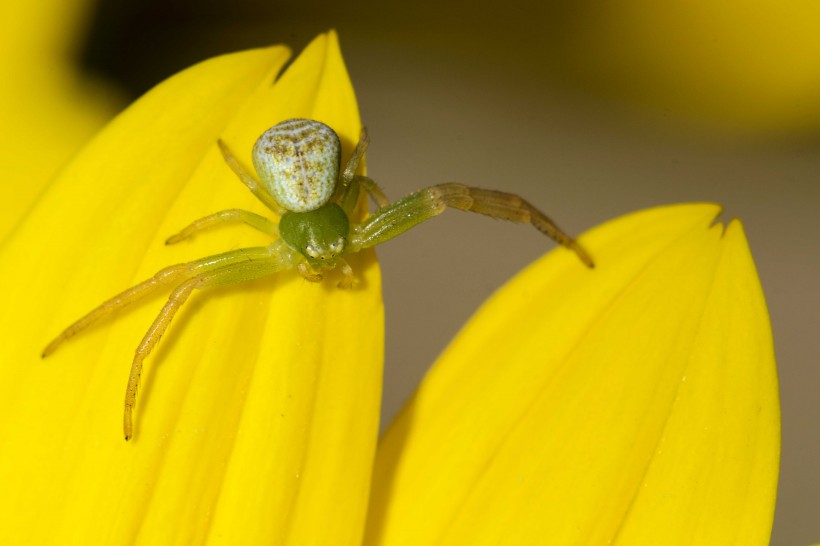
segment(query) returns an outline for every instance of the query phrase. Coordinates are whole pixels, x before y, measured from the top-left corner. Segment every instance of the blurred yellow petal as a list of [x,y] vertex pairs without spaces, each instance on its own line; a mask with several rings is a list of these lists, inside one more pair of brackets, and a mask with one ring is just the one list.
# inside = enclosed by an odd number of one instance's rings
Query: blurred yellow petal
[[617,0],[613,2],[576,2],[555,20],[556,34],[565,37],[566,72],[597,87],[601,92],[620,96],[646,105],[669,116],[696,119],[738,130],[758,132],[817,131],[820,124],[820,4],[813,0],[764,0],[742,1],[678,0],[662,2],[647,0]]
[[0,165],[0,243],[4,240],[60,167],[115,113],[119,100],[111,90],[81,73],[74,58],[92,3],[87,0],[39,0],[35,2],[0,2],[0,92],[0,116],[3,121],[3,129],[0,133],[0,149],[3,153]]
[[596,260],[596,270],[587,270],[566,250],[555,251],[533,265],[489,300],[447,349],[380,444],[375,470],[366,545],[590,544],[739,545],[767,544],[772,524],[779,452],[779,411],[773,347],[765,302],[739,221],[726,228],[711,224],[719,207],[705,204],[663,207],[626,216],[595,229],[580,239]]
[[125,443],[121,431],[124,390],[133,351],[164,300],[160,296],[74,339],[45,361],[38,355],[50,337],[105,298],[169,265],[224,250],[265,243],[266,238],[242,227],[226,227],[178,245],[164,246],[164,239],[198,217],[227,207],[266,211],[226,167],[215,144],[221,136],[248,166],[252,142],[264,130],[287,117],[311,117],[328,123],[338,132],[348,155],[360,130],[357,106],[334,32],[317,38],[277,81],[290,52],[279,46],[210,59],[157,86],[104,129],[59,176],[0,250],[0,274],[6,290],[0,321],[5,340],[0,349],[0,421],[1,544],[358,544],[362,536],[378,420],[382,360],[383,322],[379,270],[372,251],[350,260],[362,285],[351,291],[337,290],[331,280],[323,284],[308,283],[293,272],[195,295],[180,313],[155,352],[148,359],[136,411],[136,437]]

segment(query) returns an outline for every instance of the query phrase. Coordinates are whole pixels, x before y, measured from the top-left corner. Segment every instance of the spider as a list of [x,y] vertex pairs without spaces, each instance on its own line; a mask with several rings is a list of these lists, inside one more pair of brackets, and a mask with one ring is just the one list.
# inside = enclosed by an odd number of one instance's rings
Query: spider
[[[65,341],[99,320],[164,287],[174,286],[167,301],[138,346],[132,364],[125,394],[123,429],[126,441],[133,436],[133,414],[143,362],[158,342],[176,313],[195,290],[242,282],[294,268],[308,281],[321,282],[325,272],[339,267],[343,276],[339,288],[351,288],[354,283],[354,272],[343,256],[380,244],[441,213],[448,207],[475,212],[501,219],[528,224],[575,252],[584,264],[591,268],[593,261],[583,248],[532,205],[517,195],[452,183],[441,184],[421,189],[391,204],[376,182],[365,176],[355,174],[370,142],[364,127],[355,151],[341,171],[341,143],[335,132],[322,122],[306,119],[288,119],[270,128],[259,137],[253,148],[252,159],[258,178],[245,169],[221,139],[217,143],[228,166],[261,202],[279,217],[279,222],[246,210],[228,209],[198,219],[167,240],[165,244],[173,244],[188,238],[198,232],[226,222],[240,221],[271,236],[275,240],[267,246],[243,248],[164,268],[148,279],[109,299],[69,326],[46,346],[42,354],[45,359]],[[362,188],[379,207],[360,224],[352,222],[351,217]]]

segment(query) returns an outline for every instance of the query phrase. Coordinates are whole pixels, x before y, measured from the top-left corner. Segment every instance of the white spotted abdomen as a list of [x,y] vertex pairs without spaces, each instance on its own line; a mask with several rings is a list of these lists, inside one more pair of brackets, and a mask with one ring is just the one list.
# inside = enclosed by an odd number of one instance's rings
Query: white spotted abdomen
[[329,201],[334,191],[339,174],[341,149],[338,137],[330,127],[317,121],[305,119],[290,119],[273,126],[260,136],[254,145],[252,156],[254,166],[263,184],[275,200],[288,211],[305,212],[317,209]]

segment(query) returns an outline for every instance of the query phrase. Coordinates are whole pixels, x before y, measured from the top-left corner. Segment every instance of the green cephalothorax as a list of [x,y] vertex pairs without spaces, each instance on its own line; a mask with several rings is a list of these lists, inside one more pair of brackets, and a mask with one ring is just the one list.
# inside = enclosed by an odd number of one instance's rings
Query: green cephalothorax
[[280,219],[279,228],[280,237],[293,249],[302,254],[313,267],[326,267],[334,265],[337,258],[344,252],[349,232],[349,220],[347,215],[337,203],[330,203],[318,209],[306,212],[285,212]]
[[[43,351],[44,357],[52,353],[62,343],[98,320],[164,287],[175,286],[168,300],[136,351],[126,389],[123,429],[127,441],[133,434],[132,416],[143,362],[165,331],[174,315],[195,290],[243,282],[293,268],[308,281],[321,282],[328,270],[335,269],[341,273],[340,288],[353,288],[356,283],[353,269],[343,256],[378,245],[451,208],[479,213],[492,217],[530,225],[576,253],[585,266],[593,267],[593,261],[584,249],[540,211],[517,195],[451,183],[439,184],[422,189],[391,203],[374,180],[356,173],[368,146],[369,139],[363,128],[358,144],[344,167],[340,169],[341,144],[333,129],[316,120],[290,119],[278,123],[260,136],[253,149],[252,157],[257,176],[247,170],[222,140],[216,141],[227,165],[251,192],[280,219],[276,221],[247,210],[226,209],[198,219],[167,240],[165,244],[174,244],[210,227],[227,222],[239,221],[268,235],[274,240],[266,246],[242,248],[169,267],[103,303],[60,333]],[[358,207],[360,188],[372,198],[378,207],[358,223]]]

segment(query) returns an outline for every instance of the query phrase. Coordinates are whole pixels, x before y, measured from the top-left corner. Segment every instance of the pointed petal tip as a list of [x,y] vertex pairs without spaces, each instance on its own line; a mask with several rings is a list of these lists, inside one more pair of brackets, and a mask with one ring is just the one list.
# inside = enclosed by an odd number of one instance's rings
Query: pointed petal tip
[[[66,535],[139,542],[202,542],[202,533],[236,543],[278,542],[359,543],[377,431],[382,358],[383,322],[378,267],[370,253],[362,287],[351,293],[321,289],[283,278],[269,281],[276,288],[265,301],[250,287],[221,297],[203,296],[204,320],[191,311],[164,346],[162,369],[144,402],[138,439],[120,429],[122,376],[111,372],[109,357],[126,358],[145,330],[138,318],[154,318],[146,306],[84,341],[89,351],[65,351],[58,366],[23,366],[39,353],[44,325],[61,326],[107,295],[171,262],[210,253],[216,244],[166,249],[160,236],[208,212],[213,203],[259,207],[239,186],[212,145],[221,134],[248,144],[274,122],[289,117],[325,118],[351,138],[360,131],[357,104],[333,34],[318,38],[320,46],[290,64],[296,77],[274,82],[290,50],[277,46],[210,59],[161,83],[103,130],[51,186],[2,256],[21,266],[3,270],[14,285],[43,281],[36,300],[20,292],[10,299],[0,320],[17,335],[0,349],[3,377],[0,400],[26,418],[5,420],[2,435],[14,448],[0,452],[0,479],[16,514],[35,514],[49,525],[33,525],[23,518],[0,525],[0,542],[66,543]],[[32,257],[30,250],[46,237],[53,246],[56,231],[61,250]],[[286,309],[289,336],[266,313]],[[194,493],[201,511],[186,510]],[[119,222],[134,229],[99,229]]]
[[[594,275],[581,275],[565,261],[546,257],[498,292],[475,316],[439,360],[412,401],[382,439],[374,477],[374,505],[380,508],[370,515],[368,543],[386,544],[395,537],[453,541],[502,536],[523,544],[548,534],[558,541],[596,542],[619,536],[623,543],[652,543],[669,533],[685,545],[690,535],[707,538],[697,543],[726,543],[736,525],[746,527],[750,537],[765,535],[777,452],[770,444],[771,417],[757,433],[754,420],[762,404],[776,414],[771,365],[740,356],[748,329],[743,321],[760,315],[743,307],[757,280],[746,267],[751,257],[730,242],[742,235],[742,223],[732,219],[725,228],[717,219],[723,208],[710,202],[657,207],[633,213],[598,226],[580,239],[602,266]],[[744,455],[744,449],[759,432],[759,465]],[[746,482],[762,485],[747,497]],[[764,332],[768,325],[759,323],[754,331]],[[616,499],[633,499],[631,507]],[[731,413],[724,403],[732,398]]]

